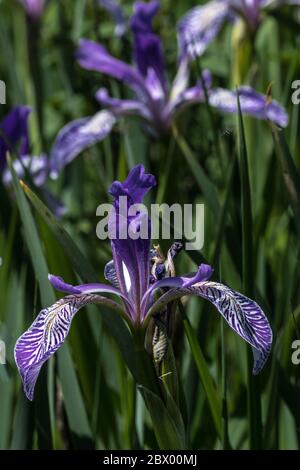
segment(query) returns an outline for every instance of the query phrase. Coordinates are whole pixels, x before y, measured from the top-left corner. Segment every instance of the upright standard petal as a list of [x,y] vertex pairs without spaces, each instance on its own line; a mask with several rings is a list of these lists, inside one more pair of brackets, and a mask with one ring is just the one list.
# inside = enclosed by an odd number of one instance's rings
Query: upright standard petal
[[33,400],[35,384],[42,366],[58,349],[63,343],[69,332],[72,320],[80,308],[92,303],[107,303],[111,300],[97,295],[80,294],[68,296],[60,300],[51,306],[42,310],[28,330],[19,338],[16,344],[14,353],[17,366],[23,382],[24,392],[29,400]]
[[39,18],[42,14],[44,10],[45,4],[45,0],[19,0],[19,1],[24,7],[28,16],[35,20]]
[[261,370],[266,362],[271,349],[272,339],[272,331],[268,321],[263,311],[256,302],[222,284],[208,281],[197,283],[189,287],[176,288],[171,289],[157,300],[149,310],[148,315],[152,315],[158,311],[160,311],[170,302],[187,295],[196,295],[204,298],[210,301],[217,309],[232,329],[240,336],[252,346],[254,358],[253,374],[258,374]]
[[32,108],[25,106],[17,106],[1,121],[0,126],[0,172],[6,165],[6,153],[7,151],[15,153],[20,157],[29,153],[29,139],[27,121]]
[[265,0],[245,0],[241,2],[240,0],[229,0],[230,5],[233,10],[242,15],[250,28],[254,31],[258,28],[261,18],[261,10],[264,5]]
[[50,168],[50,174],[53,178],[57,177],[61,170],[85,149],[94,144],[103,140],[110,132],[116,122],[116,118],[109,110],[102,110],[92,117],[87,118],[83,118],[73,121],[62,128],[57,137],[51,151],[49,164]]
[[148,3],[140,2],[136,2],[134,6],[134,13],[130,22],[134,37],[134,58],[139,70],[143,77],[147,78],[150,70],[154,71],[156,76],[160,83],[162,88],[165,89],[166,85],[165,80],[165,70],[163,54],[160,39],[153,31],[152,26],[152,21],[159,8],[159,2],[153,0]]
[[[149,280],[149,259],[151,236],[151,229],[148,215],[137,210],[135,214],[130,213],[133,205],[141,203],[145,194],[157,183],[153,175],[145,173],[145,168],[141,165],[137,165],[130,172],[127,178],[124,182],[115,181],[109,188],[109,192],[114,198],[115,213],[111,215],[109,223],[111,236],[111,243],[115,270],[122,293],[127,296],[133,308],[131,313],[134,321],[139,315],[139,310],[142,296],[147,289]],[[142,236],[142,231],[146,231],[146,237]],[[126,200],[120,200],[123,196]]]
[[116,36],[120,37],[121,36],[125,33],[126,29],[126,21],[124,12],[120,4],[115,0],[98,0],[99,5],[101,5],[110,15],[116,26],[115,27],[115,32]]
[[124,182],[116,181],[112,183],[110,187],[108,192],[114,197],[114,203],[117,210],[118,206],[118,200],[120,196],[127,196],[130,204],[134,204],[141,203],[146,193],[156,185],[156,181],[155,177],[151,174],[147,174],[143,165],[142,164],[138,164],[130,171],[125,181]]
[[228,3],[228,0],[213,0],[204,5],[192,8],[181,20],[178,25],[178,36],[181,55],[187,54],[192,57],[196,55],[201,55],[217,35],[230,11]]
[[[240,100],[241,110],[242,112],[259,119],[269,120],[281,127],[286,127],[288,123],[288,115],[284,108],[276,101],[262,94],[247,86],[242,86],[238,90]],[[238,113],[237,98],[237,92],[223,89],[221,88],[217,88],[210,91],[209,99],[210,105],[224,112],[231,113]]]

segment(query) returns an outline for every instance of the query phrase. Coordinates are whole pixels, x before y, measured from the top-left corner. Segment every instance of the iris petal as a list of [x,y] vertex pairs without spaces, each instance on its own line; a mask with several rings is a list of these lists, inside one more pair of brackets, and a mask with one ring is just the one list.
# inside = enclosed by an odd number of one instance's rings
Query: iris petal
[[50,274],[49,273],[48,278],[53,287],[59,291],[70,294],[86,294],[103,293],[114,294],[118,296],[118,297],[122,297],[122,294],[118,288],[111,286],[107,284],[95,283],[83,284],[75,286],[64,282],[64,281],[61,277]]
[[144,85],[143,78],[138,71],[131,66],[122,61],[111,56],[107,50],[101,45],[93,41],[85,39],[81,39],[76,53],[76,57],[80,65],[87,70],[93,70],[108,75],[124,82],[136,92],[148,95]]
[[125,33],[126,29],[126,22],[125,15],[123,9],[116,0],[98,0],[98,3],[104,8],[105,8],[110,15],[112,19],[115,23],[115,32],[116,36],[120,37]]
[[59,348],[65,340],[69,332],[72,320],[79,309],[89,304],[101,303],[106,305],[115,304],[112,300],[96,295],[81,294],[68,296],[60,300],[51,306],[42,310],[28,330],[19,338],[16,344],[14,353],[17,366],[22,379],[25,393],[29,400],[33,400],[35,384],[42,366]]
[[217,35],[221,28],[229,12],[229,8],[227,0],[213,0],[202,6],[198,6],[191,9],[181,20],[178,25],[179,43],[182,55],[188,54],[193,57],[195,55],[201,55]]
[[137,115],[147,120],[151,121],[152,117],[147,106],[142,101],[125,99],[120,99],[109,96],[107,89],[102,88],[97,91],[96,96],[97,101],[103,106],[109,109],[116,115],[120,115],[124,116],[129,115]]
[[151,174],[147,174],[143,165],[138,164],[129,172],[128,176],[124,182],[115,181],[111,185],[109,189],[109,193],[114,197],[116,206],[119,196],[127,196],[129,200],[128,203],[131,204],[137,204],[142,202],[144,196],[150,189],[156,185],[156,181],[155,177]]
[[[242,86],[238,90],[240,100],[241,110],[242,112],[259,119],[269,120],[281,127],[286,127],[288,123],[288,116],[285,110],[277,101],[268,99],[268,97],[247,86]],[[220,88],[216,88],[210,91],[209,99],[210,105],[224,112],[231,113],[237,113],[238,109],[237,102],[237,95],[236,91],[227,90]]]
[[159,2],[153,0],[148,3],[140,2],[136,2],[134,7],[135,11],[131,19],[131,26],[134,36],[134,55],[135,61],[142,76],[146,78],[151,70],[154,72],[163,89],[165,88],[164,61],[160,38],[153,32],[152,25],[152,21],[159,8]]
[[272,331],[268,321],[264,313],[257,303],[243,295],[222,284],[208,281],[198,283],[186,288],[177,288],[171,289],[160,297],[153,305],[147,315],[152,315],[157,312],[162,310],[168,303],[187,295],[194,295],[202,297],[211,302],[217,309],[232,329],[247,342],[252,346],[254,358],[253,374],[258,374],[263,367],[270,353],[272,341]]
[[90,146],[104,139],[110,132],[116,122],[116,118],[110,111],[102,110],[92,117],[79,119],[71,122],[60,130],[51,151],[49,166],[50,164],[51,175],[53,178],[57,177],[60,171],[77,156],[84,150]]
[[1,121],[0,126],[0,171],[6,166],[6,152],[8,151],[17,153],[20,157],[29,153],[29,139],[27,121],[32,108],[25,106],[18,106],[13,108],[11,112]]

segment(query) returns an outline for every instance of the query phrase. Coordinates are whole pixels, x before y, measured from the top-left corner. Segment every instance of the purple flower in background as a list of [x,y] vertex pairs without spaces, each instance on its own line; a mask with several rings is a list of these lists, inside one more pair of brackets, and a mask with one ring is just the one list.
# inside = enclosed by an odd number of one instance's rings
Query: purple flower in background
[[[132,99],[122,99],[111,97],[107,89],[101,87],[96,94],[96,99],[106,109],[89,118],[79,119],[70,123],[62,129],[58,135],[50,156],[51,176],[57,176],[64,166],[74,159],[81,151],[98,141],[102,140],[108,135],[120,116],[133,115],[143,119],[158,133],[170,132],[173,118],[186,107],[198,103],[205,103],[205,94],[201,83],[196,83],[194,87],[189,87],[189,62],[185,56],[180,61],[176,77],[171,85],[167,81],[165,70],[163,53],[160,39],[152,30],[152,20],[159,8],[159,2],[153,1],[148,3],[136,2],[134,8],[134,13],[131,19],[131,27],[134,38],[134,48],[133,53],[135,65],[130,65],[110,55],[108,51],[101,45],[89,40],[81,39],[77,54],[77,58],[81,66],[88,70],[93,70],[120,80],[130,88],[133,93]],[[281,127],[286,127],[288,120],[286,112],[275,100],[271,102],[267,98],[249,87],[241,87],[239,91],[242,112],[260,119],[268,119],[273,121]],[[212,87],[212,79],[209,71],[203,71],[203,79],[207,89],[210,105],[222,111],[232,113],[237,112],[237,103],[236,92]]]
[[24,178],[25,169],[27,170],[36,186],[41,186],[45,183],[48,172],[48,161],[45,155],[38,156],[34,156],[29,155],[29,144],[28,121],[28,117],[32,110],[27,106],[16,106],[0,123],[0,171],[2,175],[3,182],[8,185],[11,181],[11,175],[6,164],[6,154],[8,152],[15,156],[14,165],[15,170],[20,178]]
[[[49,275],[49,280],[56,289],[69,294],[53,305],[42,310],[29,328],[18,340],[15,347],[15,360],[22,378],[25,393],[29,400],[33,399],[34,389],[41,367],[58,349],[63,343],[70,329],[72,320],[79,309],[89,304],[97,304],[110,307],[119,313],[134,332],[136,327],[145,329],[150,319],[160,312],[165,312],[168,304],[184,296],[196,295],[210,301],[227,322],[231,328],[252,346],[254,357],[253,374],[259,373],[266,361],[270,351],[272,342],[272,332],[267,319],[260,307],[252,300],[222,284],[209,280],[213,272],[209,265],[201,264],[196,272],[176,277],[173,259],[183,246],[179,243],[174,243],[169,250],[167,259],[163,259],[158,246],[151,250],[151,235],[140,237],[142,225],[150,228],[150,221],[146,213],[139,212],[134,205],[141,203],[146,193],[156,185],[155,176],[145,173],[143,165],[138,165],[132,169],[124,182],[115,181],[110,187],[109,192],[114,197],[114,210],[110,214],[109,227],[113,260],[105,266],[104,275],[109,284],[86,284],[74,286],[65,283],[60,277]],[[120,207],[120,197],[126,197],[125,213]],[[118,302],[101,294],[112,294],[118,298]],[[155,262],[159,258],[161,263]]]
[[178,33],[180,50],[182,55],[188,54],[190,56],[201,55],[215,38],[226,20],[231,21],[241,17],[246,23],[251,33],[255,32],[261,23],[263,10],[268,7],[276,8],[287,4],[294,5],[300,5],[300,0],[212,0],[203,5],[197,6],[188,11],[178,24]]
[[19,0],[19,1],[23,6],[25,8],[26,12],[31,19],[37,20],[43,13],[45,5],[45,0]]
[[121,37],[125,32],[127,27],[127,23],[125,17],[124,12],[120,4],[115,0],[98,0],[99,5],[103,7],[108,12],[115,24],[115,32],[116,36]]
[[0,171],[2,172],[6,166],[6,156],[7,152],[16,153],[21,157],[28,154],[29,150],[29,139],[27,123],[31,108],[27,106],[16,106],[0,123]]
[[0,123],[0,173],[2,176],[2,180],[5,185],[10,185],[12,181],[12,175],[6,164],[6,156],[8,152],[14,156],[13,167],[19,178],[25,179],[28,175],[35,186],[40,188],[45,200],[57,216],[61,216],[65,211],[63,204],[45,187],[49,173],[49,158],[44,154],[36,156],[32,156],[29,151],[29,145],[28,118],[32,110],[29,106],[16,106]]

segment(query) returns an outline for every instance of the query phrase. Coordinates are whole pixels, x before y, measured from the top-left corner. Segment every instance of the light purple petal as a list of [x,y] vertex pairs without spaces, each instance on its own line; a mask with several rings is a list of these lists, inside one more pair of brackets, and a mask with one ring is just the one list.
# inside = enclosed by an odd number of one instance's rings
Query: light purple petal
[[[168,108],[171,115],[182,110],[184,108],[192,105],[196,103],[200,103],[205,102],[205,94],[202,85],[200,79],[194,87],[186,88],[184,90],[183,83],[182,86],[181,92],[178,91],[180,90],[179,85],[176,91],[176,82],[173,88],[170,102]],[[210,71],[204,69],[202,75],[207,92],[210,90],[212,82],[212,76]]]
[[72,294],[86,294],[105,293],[114,294],[118,296],[118,297],[122,297],[120,290],[114,287],[107,284],[96,283],[84,284],[74,286],[64,282],[64,281],[61,277],[50,274],[49,273],[48,278],[53,287],[58,290],[65,293]]
[[[18,159],[14,160],[13,165],[15,171],[19,179],[24,179],[25,175],[24,168],[28,171],[32,178],[35,186],[40,187],[45,184],[47,178],[48,172],[48,159],[46,155],[34,156],[30,156],[26,155]],[[3,175],[3,180],[4,184],[11,184],[12,180],[12,176],[9,169],[5,168]]]
[[198,268],[197,273],[191,273],[186,275],[180,276],[170,277],[166,277],[153,283],[149,288],[144,294],[142,300],[142,304],[143,320],[147,315],[147,310],[149,307],[149,302],[152,304],[153,295],[157,289],[166,288],[172,289],[177,288],[186,288],[200,282],[207,281],[212,276],[214,269],[209,265],[205,264],[201,264]]
[[110,112],[106,110],[102,110],[92,117],[83,118],[73,121],[62,128],[57,137],[51,151],[49,164],[52,177],[57,177],[60,171],[77,156],[84,150],[94,144],[103,140],[110,132],[116,122],[116,117]]
[[104,107],[108,108],[116,115],[136,115],[151,121],[152,117],[147,107],[143,102],[135,100],[121,99],[111,97],[108,93],[107,89],[102,88],[97,91],[96,96],[97,101]]
[[24,392],[29,400],[33,400],[35,384],[42,366],[59,348],[65,340],[69,332],[72,320],[79,309],[89,304],[99,303],[116,308],[117,304],[111,300],[97,295],[80,294],[68,296],[60,300],[51,306],[42,310],[28,330],[19,338],[16,344],[14,354],[16,363],[23,382]]
[[9,151],[21,156],[28,154],[29,150],[29,140],[28,127],[27,123],[29,115],[32,110],[29,106],[17,106],[10,111],[0,123],[0,172],[6,165],[6,152]]
[[188,11],[188,12],[181,20],[178,25],[178,36],[181,55],[187,54],[192,57],[203,54],[208,45],[214,40],[221,28],[229,12],[229,9],[227,0],[213,0],[202,6],[197,6]]
[[116,26],[115,27],[115,32],[116,36],[120,37],[125,33],[127,25],[126,26],[126,21],[124,12],[121,6],[117,1],[113,0],[98,0],[99,5],[101,5],[110,15]]
[[265,0],[242,0],[244,1],[236,0],[229,0],[230,6],[236,11],[242,15],[252,30],[256,30],[260,24],[261,18],[261,9],[266,4]]
[[175,288],[162,295],[153,305],[148,313],[152,315],[157,312],[162,310],[169,302],[186,295],[194,295],[202,297],[211,302],[216,308],[233,330],[252,346],[254,357],[254,361],[253,374],[258,374],[263,367],[270,353],[272,342],[272,331],[268,321],[264,313],[257,303],[252,300],[222,284],[207,281],[209,282],[201,282],[187,288]]
[[80,65],[87,70],[93,70],[108,75],[124,82],[133,89],[137,93],[147,94],[143,80],[143,78],[138,71],[131,66],[112,56],[109,53],[103,46],[93,41],[85,39],[80,39],[79,46],[76,52],[76,57]]
[[189,275],[178,276],[174,277],[168,277],[156,282],[151,286],[150,290],[152,291],[159,288],[166,287],[172,288],[179,287],[185,288],[193,285],[198,282],[207,281],[212,275],[214,270],[210,265],[202,264],[198,267],[198,271]]
[[[266,96],[257,92],[250,87],[243,86],[238,89],[241,107],[242,112],[259,119],[269,120],[281,127],[286,127],[288,123],[288,116],[285,110],[277,101],[273,100],[270,101]],[[210,105],[224,112],[231,113],[237,113],[238,109],[237,104],[237,96],[236,91],[227,90],[220,88],[211,90],[209,98]]]
[[23,6],[30,17],[36,20],[37,19],[41,16],[44,10],[45,4],[45,0],[19,0],[19,1]]

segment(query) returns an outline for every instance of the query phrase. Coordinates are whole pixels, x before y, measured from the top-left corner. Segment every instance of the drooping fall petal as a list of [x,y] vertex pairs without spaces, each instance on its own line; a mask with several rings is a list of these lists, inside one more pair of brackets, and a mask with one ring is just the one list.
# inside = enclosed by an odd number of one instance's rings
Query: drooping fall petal
[[252,346],[254,358],[253,374],[258,374],[263,367],[267,359],[271,349],[272,339],[272,331],[266,316],[262,310],[256,302],[222,284],[214,282],[208,281],[197,283],[189,287],[171,288],[168,292],[164,294],[153,304],[148,313],[150,315],[162,310],[168,303],[183,296],[196,295],[210,301],[217,309],[232,329],[240,336]]
[[51,151],[49,164],[52,177],[57,177],[60,171],[77,156],[84,150],[90,146],[104,139],[110,132],[116,122],[116,118],[109,110],[102,110],[92,117],[82,118],[71,122],[60,130]]
[[116,304],[111,300],[97,295],[85,294],[76,294],[65,297],[51,306],[42,310],[29,328],[18,340],[16,344],[14,353],[17,366],[23,382],[24,392],[29,400],[33,400],[35,385],[42,366],[60,347],[65,340],[69,332],[72,320],[77,312],[83,307],[89,304],[101,303],[105,305]]

